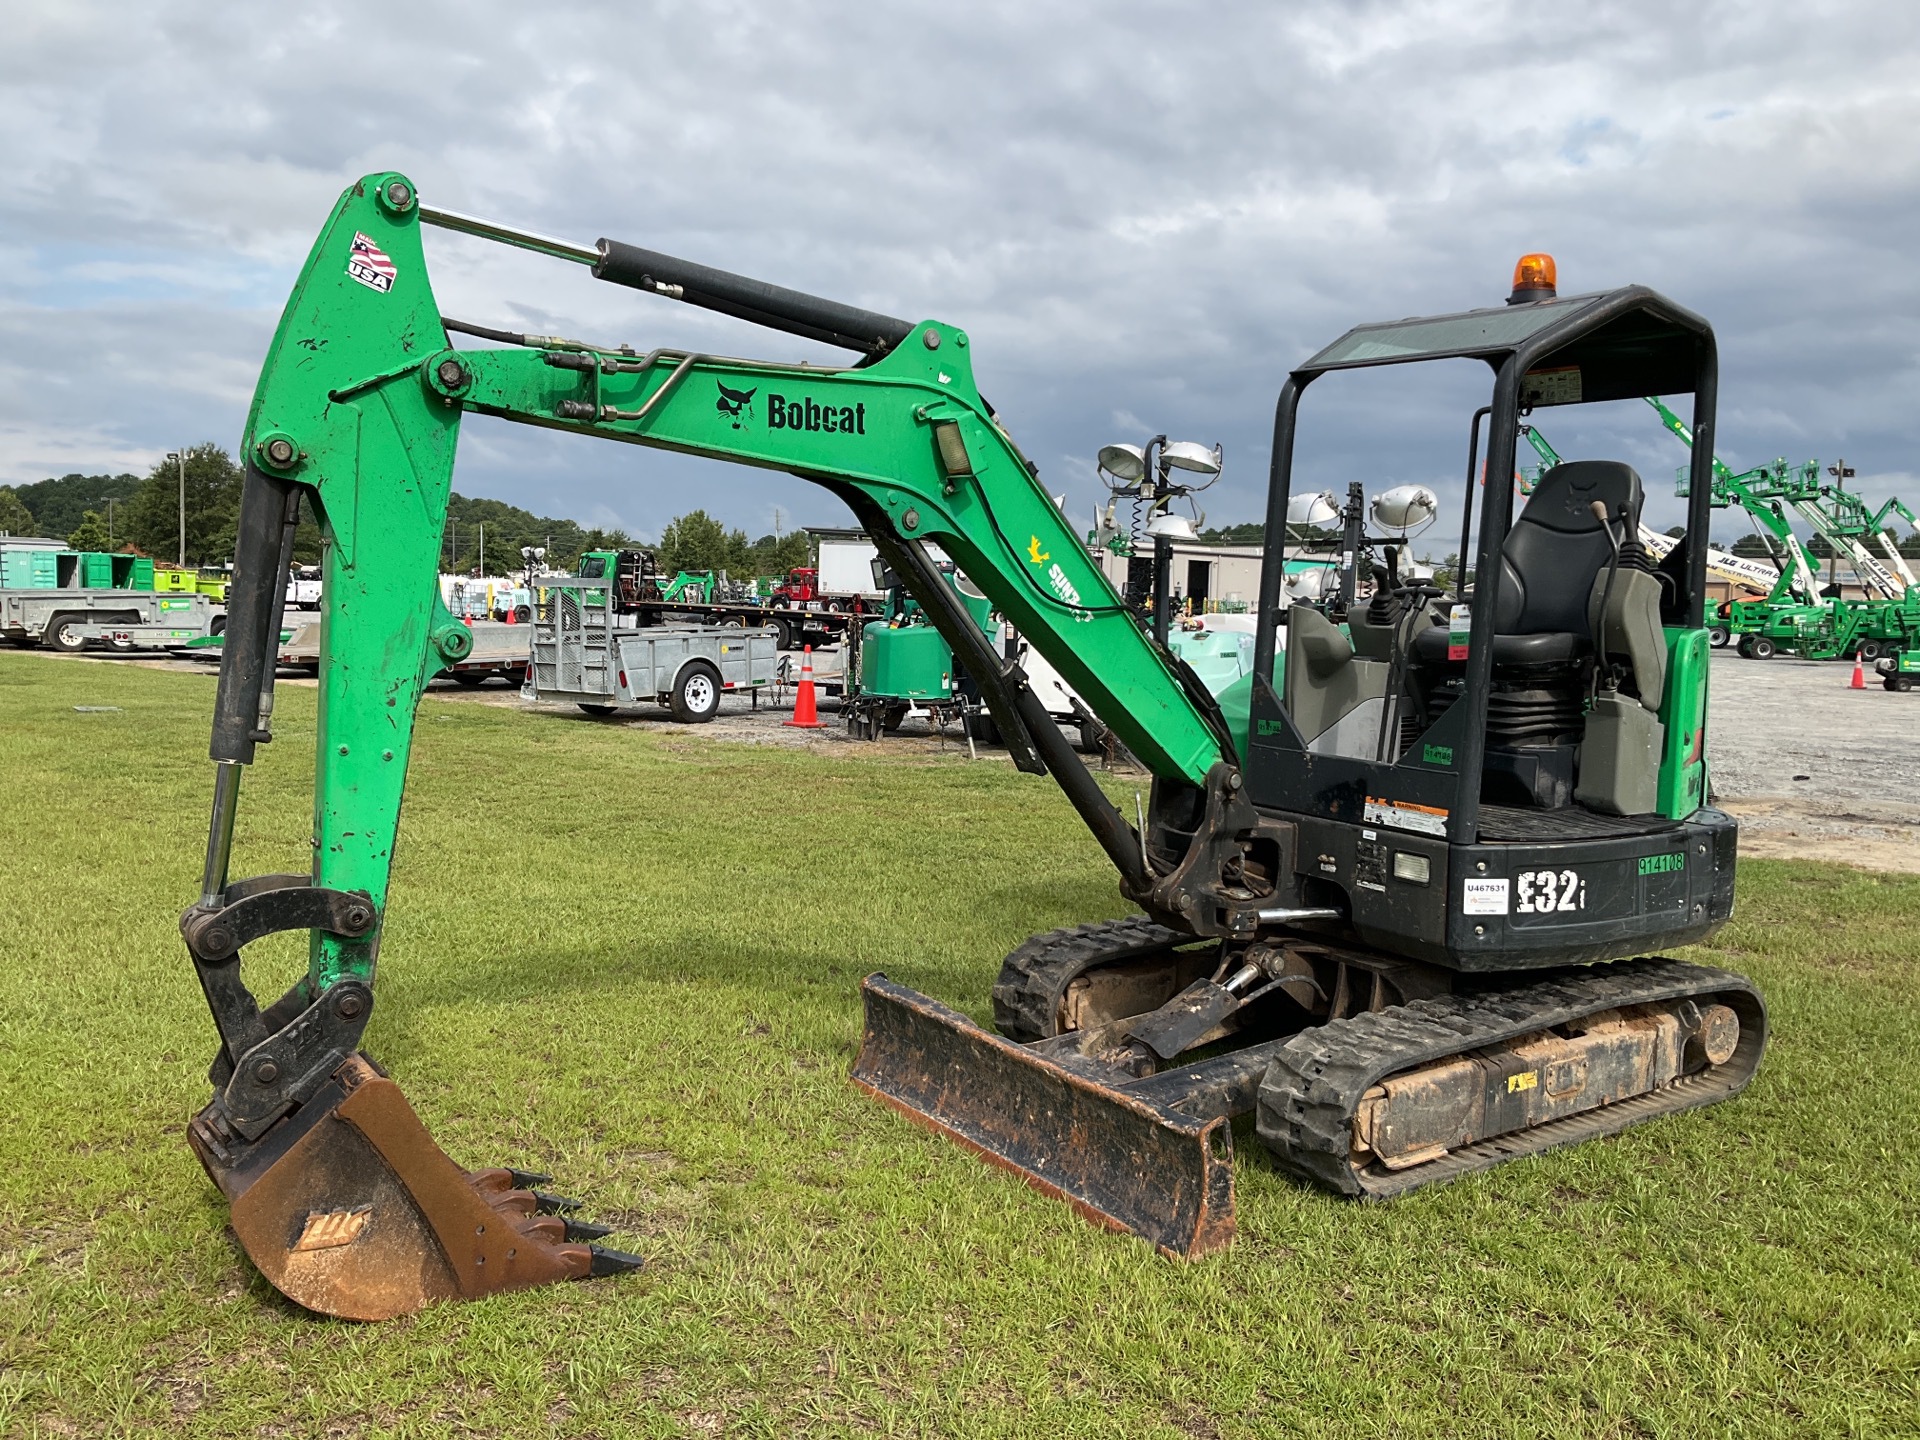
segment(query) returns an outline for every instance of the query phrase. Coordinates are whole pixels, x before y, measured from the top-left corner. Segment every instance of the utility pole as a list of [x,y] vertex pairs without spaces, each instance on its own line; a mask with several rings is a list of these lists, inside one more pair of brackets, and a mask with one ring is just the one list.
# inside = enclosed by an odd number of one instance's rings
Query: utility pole
[[184,569],[186,560],[186,493],[184,464],[185,454],[184,447],[181,451],[167,453],[167,459],[177,462],[179,482],[179,541],[178,564]]
[[484,530],[484,520],[479,525],[479,543],[477,555],[476,574],[485,575]]
[[[1856,476],[1856,470],[1846,465],[1845,460],[1841,458],[1827,468],[1827,473],[1834,478],[1838,490],[1844,492],[1846,479]],[[1836,549],[1830,559],[1829,579],[1831,585],[1837,585],[1837,563],[1838,553]],[[1858,568],[1856,564],[1855,569],[1858,575]]]

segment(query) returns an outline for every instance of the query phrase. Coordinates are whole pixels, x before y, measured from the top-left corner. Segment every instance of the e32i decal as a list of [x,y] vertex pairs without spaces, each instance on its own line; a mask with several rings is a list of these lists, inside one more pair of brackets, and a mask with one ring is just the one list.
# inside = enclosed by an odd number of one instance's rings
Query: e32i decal
[[1575,870],[1556,870],[1521,871],[1515,878],[1516,912],[1539,914],[1576,911],[1585,908],[1586,882]]

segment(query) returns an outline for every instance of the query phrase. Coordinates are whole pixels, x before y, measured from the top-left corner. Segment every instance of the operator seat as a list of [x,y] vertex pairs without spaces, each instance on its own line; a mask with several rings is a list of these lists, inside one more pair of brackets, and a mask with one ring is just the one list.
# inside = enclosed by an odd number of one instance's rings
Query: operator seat
[[[1496,666],[1566,663],[1591,654],[1593,646],[1588,611],[1596,577],[1602,575],[1612,560],[1612,547],[1604,527],[1591,510],[1593,500],[1605,501],[1609,515],[1620,517],[1625,510],[1625,536],[1637,534],[1643,499],[1642,481],[1636,472],[1624,462],[1585,460],[1560,463],[1544,474],[1504,540],[1492,659]],[[1444,627],[1430,627],[1417,634],[1411,647],[1414,661],[1423,668],[1447,665],[1448,633]]]

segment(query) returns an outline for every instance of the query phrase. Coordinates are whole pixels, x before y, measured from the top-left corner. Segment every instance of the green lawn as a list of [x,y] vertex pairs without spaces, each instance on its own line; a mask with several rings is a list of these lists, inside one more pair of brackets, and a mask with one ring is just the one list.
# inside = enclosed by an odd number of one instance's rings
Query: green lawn
[[[1776,1038],[1757,1083],[1739,1100],[1374,1208],[1307,1192],[1272,1172],[1249,1136],[1238,1147],[1240,1242],[1227,1254],[1179,1264],[1111,1235],[862,1096],[846,1080],[859,1028],[858,977],[877,968],[985,1019],[998,958],[1031,931],[1123,913],[1110,872],[1050,782],[954,754],[905,762],[712,743],[674,727],[625,728],[440,699],[424,705],[370,1045],[456,1160],[546,1168],[651,1261],[641,1276],[509,1295],[372,1327],[299,1313],[250,1273],[181,1131],[202,1100],[214,1035],[175,926],[197,888],[208,792],[209,677],[0,654],[0,1350],[0,1435],[543,1435],[791,1434],[1516,1436],[1910,1435],[1920,1431],[1920,1152],[1907,1128],[1920,1109],[1920,879],[1763,861],[1742,866],[1739,917],[1700,958],[1751,973],[1769,993]],[[314,691],[284,689],[277,740],[246,782],[235,873],[304,867]],[[284,936],[253,979],[274,994],[300,961]]]

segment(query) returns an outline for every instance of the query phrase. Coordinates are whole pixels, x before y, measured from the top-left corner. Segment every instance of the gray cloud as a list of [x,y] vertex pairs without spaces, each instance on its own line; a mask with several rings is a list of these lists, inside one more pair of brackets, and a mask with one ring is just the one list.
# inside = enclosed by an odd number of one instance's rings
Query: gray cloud
[[[1092,451],[1145,426],[1227,445],[1229,471],[1206,504],[1220,522],[1259,514],[1273,398],[1287,369],[1356,321],[1496,302],[1519,252],[1552,249],[1569,290],[1642,280],[1712,318],[1722,338],[1722,455],[1734,464],[1844,452],[1868,493],[1915,500],[1917,286],[1908,255],[1920,197],[1915,15],[1892,6],[1406,4],[853,6],[315,6],[15,4],[0,70],[0,141],[13,187],[0,229],[0,481],[147,463],[183,438],[234,440],[280,303],[333,196],[361,172],[404,168],[436,203],[590,241],[603,233],[896,314],[948,318],[971,331],[980,382],[1077,515],[1093,507]],[[779,504],[792,520],[834,523],[839,502],[778,477],[470,421],[458,488],[648,532],[694,502],[758,533]],[[594,282],[580,269],[437,235],[428,252],[446,313],[638,343],[690,343],[783,359],[834,353]],[[1311,397],[1300,463],[1318,482],[1423,480],[1459,494],[1466,416],[1486,382],[1468,365],[1459,374],[1359,381]],[[1540,419],[1561,450],[1632,459],[1658,494],[1683,454],[1640,406]]]

